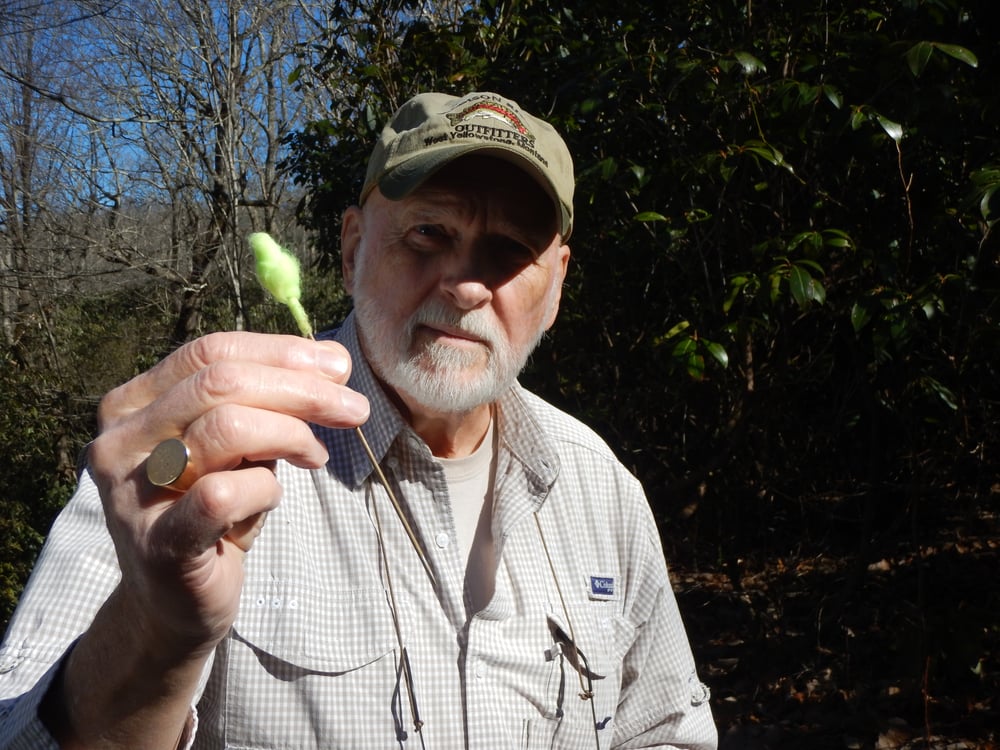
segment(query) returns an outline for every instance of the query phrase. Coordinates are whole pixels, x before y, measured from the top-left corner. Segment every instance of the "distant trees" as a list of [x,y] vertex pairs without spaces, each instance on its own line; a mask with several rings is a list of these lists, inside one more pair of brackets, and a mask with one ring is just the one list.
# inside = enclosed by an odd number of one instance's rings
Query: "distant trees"
[[[40,258],[43,246],[58,244],[64,260],[75,257],[79,275],[118,273],[133,283],[154,279],[171,292],[170,312],[176,320],[163,348],[178,344],[203,329],[201,310],[207,297],[222,295],[238,328],[246,324],[244,233],[252,228],[276,229],[288,225],[291,184],[279,170],[283,140],[294,126],[315,117],[321,108],[317,97],[294,91],[287,78],[299,60],[296,52],[314,31],[316,6],[291,0],[275,2],[210,3],[184,0],[157,0],[141,3],[79,3],[66,0],[13,18],[0,39],[7,53],[0,59],[6,114],[1,148],[5,230],[0,245],[7,258],[4,326],[9,344],[29,306],[23,286],[33,275],[25,265]],[[56,230],[28,238],[43,216],[61,222]],[[37,288],[37,299],[58,288]]]
[[75,155],[66,147],[74,134],[73,116],[57,100],[39,95],[38,91],[58,91],[72,71],[63,57],[66,39],[58,30],[64,18],[58,8],[46,6],[20,16],[15,5],[0,16],[0,57],[11,74],[0,79],[0,251],[0,318],[4,343],[13,344],[19,337],[21,326],[38,314],[33,302],[41,292],[47,292],[57,273],[47,252],[38,252],[45,238],[61,232],[62,222],[68,210],[75,210],[74,197],[75,179],[70,177]]
[[115,136],[114,184],[109,199],[116,203],[140,195],[164,203],[170,220],[154,249],[124,241],[109,254],[114,262],[154,272],[177,290],[174,327],[170,345],[181,343],[202,330],[201,307],[213,280],[225,284],[237,328],[246,325],[245,284],[247,279],[245,233],[250,229],[278,230],[282,207],[287,204],[289,183],[278,171],[282,140],[294,124],[303,122],[320,111],[314,98],[294,93],[286,80],[295,62],[295,47],[311,33],[298,2],[207,3],[200,0],[154,0],[131,5],[126,15],[111,14],[95,19],[102,59],[103,97],[124,120]]
[[101,394],[187,339],[213,328],[267,326],[248,262],[247,233],[267,229],[306,254],[313,252],[307,233],[295,227],[294,208],[301,195],[281,166],[284,138],[326,109],[324,88],[296,91],[288,76],[308,55],[308,43],[325,18],[321,3],[287,0],[230,2],[57,0],[45,3],[6,3],[0,10],[0,317],[2,324],[0,403],[6,424],[0,482],[0,618],[9,610],[54,509],[65,497],[78,449],[92,429],[92,413]]

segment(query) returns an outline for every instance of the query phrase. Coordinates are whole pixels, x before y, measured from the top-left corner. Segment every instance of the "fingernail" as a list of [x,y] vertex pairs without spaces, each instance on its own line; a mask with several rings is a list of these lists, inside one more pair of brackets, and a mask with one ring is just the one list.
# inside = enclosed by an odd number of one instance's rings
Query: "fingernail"
[[370,405],[368,399],[363,395],[357,392],[349,390],[345,390],[342,396],[342,403],[349,416],[360,422],[367,420],[370,412]]
[[317,356],[317,364],[320,370],[325,374],[338,379],[342,379],[350,370],[350,361],[349,357],[341,348],[324,347],[320,347],[319,353]]

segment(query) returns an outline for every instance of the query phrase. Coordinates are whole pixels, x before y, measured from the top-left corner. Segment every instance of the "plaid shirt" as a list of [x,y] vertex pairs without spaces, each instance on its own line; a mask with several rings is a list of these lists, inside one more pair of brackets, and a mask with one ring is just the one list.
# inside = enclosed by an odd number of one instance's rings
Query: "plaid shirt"
[[[373,415],[363,429],[428,557],[432,581],[352,431],[317,429],[333,457],[325,470],[308,471],[278,464],[285,499],[270,516],[247,558],[240,610],[229,636],[218,646],[196,703],[195,749],[425,748],[432,750],[515,748],[715,748],[717,741],[706,688],[700,683],[670,585],[655,523],[640,486],[592,431],[516,385],[497,405],[499,439],[492,528],[498,558],[494,597],[484,609],[470,613],[447,488],[440,465],[385,397],[359,352],[352,315],[334,337],[350,349],[355,365],[350,385],[370,397]],[[89,623],[120,577],[95,486],[87,475],[54,526],[0,650],[0,750],[56,747],[36,718],[37,705],[64,653]],[[399,641],[406,650],[414,688],[411,704],[399,661]],[[411,705],[418,711],[423,728],[416,733]],[[592,687],[593,699],[580,699],[583,687]]]

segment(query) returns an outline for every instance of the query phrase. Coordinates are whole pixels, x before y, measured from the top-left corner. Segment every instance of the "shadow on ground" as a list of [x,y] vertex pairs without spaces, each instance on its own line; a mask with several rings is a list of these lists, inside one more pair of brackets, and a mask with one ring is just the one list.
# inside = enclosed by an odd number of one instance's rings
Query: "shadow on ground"
[[755,569],[747,565],[738,576],[673,569],[674,582],[703,678],[711,687],[722,750],[994,750],[1000,747],[1000,538],[993,522],[980,533],[913,550],[900,546],[858,572],[846,560],[823,557],[771,560]]

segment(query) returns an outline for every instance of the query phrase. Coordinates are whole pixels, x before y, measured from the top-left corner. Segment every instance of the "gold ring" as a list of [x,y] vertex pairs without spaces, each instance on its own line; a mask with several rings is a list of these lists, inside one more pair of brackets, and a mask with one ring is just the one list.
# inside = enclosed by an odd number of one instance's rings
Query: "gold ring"
[[187,445],[180,438],[170,438],[159,443],[146,460],[145,469],[147,478],[153,485],[173,490],[182,493],[187,491],[197,478],[196,471]]

